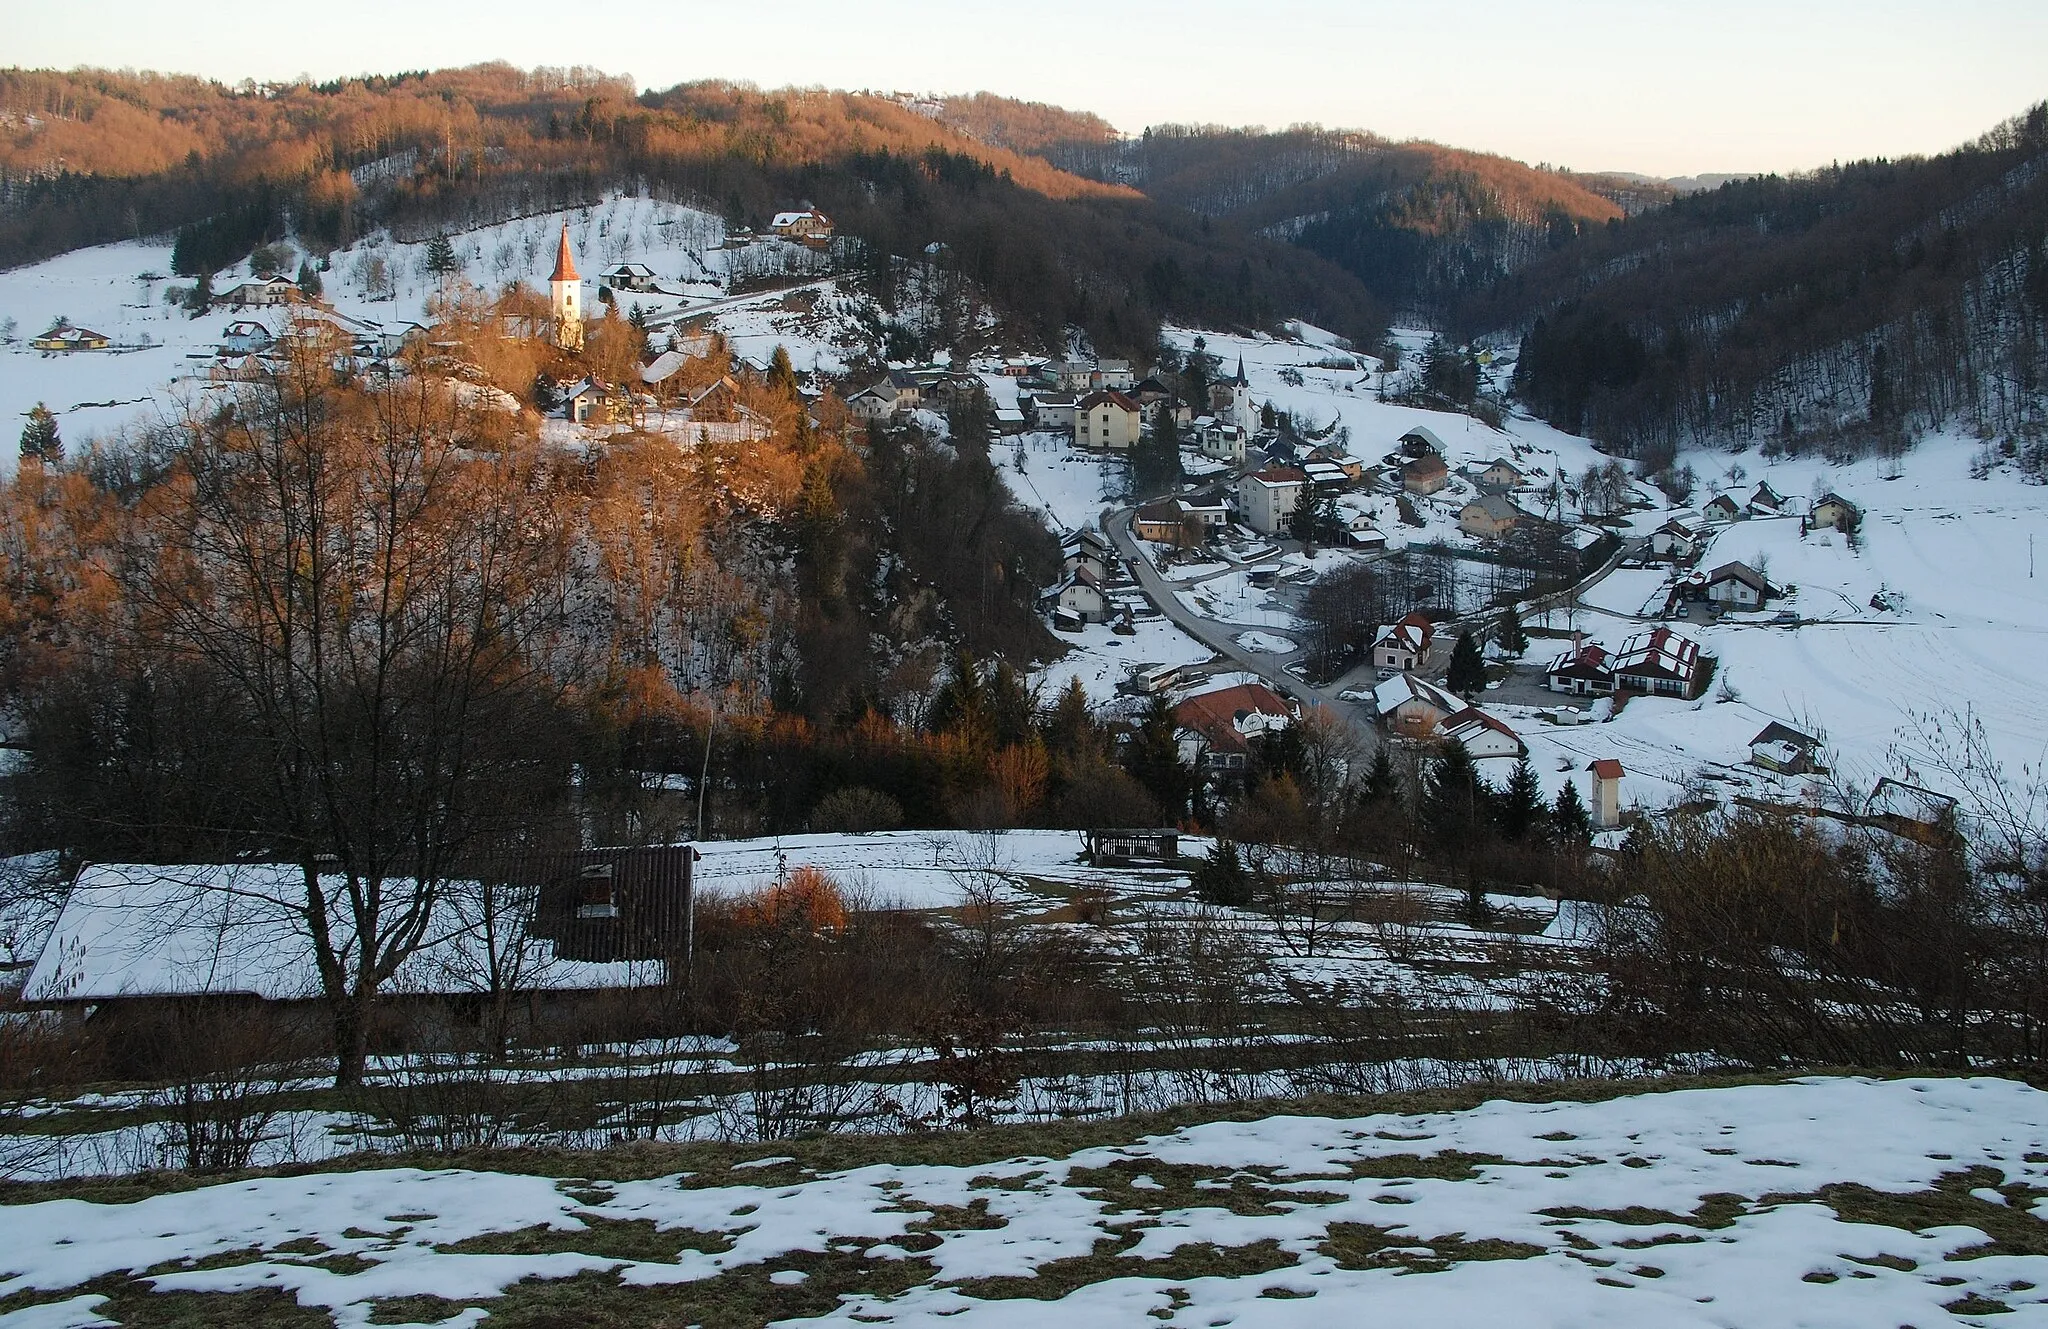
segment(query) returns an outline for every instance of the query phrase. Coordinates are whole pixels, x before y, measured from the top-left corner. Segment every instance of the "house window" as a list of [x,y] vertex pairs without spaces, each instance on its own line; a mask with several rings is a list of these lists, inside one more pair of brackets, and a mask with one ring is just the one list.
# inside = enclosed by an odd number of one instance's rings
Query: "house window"
[[579,893],[576,917],[580,919],[609,919],[618,917],[618,910],[614,889],[613,868],[609,865],[597,865],[583,870],[579,877]]

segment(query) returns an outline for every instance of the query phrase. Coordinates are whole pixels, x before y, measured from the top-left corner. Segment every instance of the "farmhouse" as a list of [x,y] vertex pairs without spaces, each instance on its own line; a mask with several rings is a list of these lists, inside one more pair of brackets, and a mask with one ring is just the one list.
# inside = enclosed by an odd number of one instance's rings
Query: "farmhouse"
[[600,284],[616,291],[643,292],[655,290],[657,274],[647,265],[636,263],[620,263],[600,275]]
[[1460,743],[1475,760],[1526,755],[1526,748],[1515,732],[1502,721],[1476,707],[1467,706],[1438,722],[1437,738]]
[[1706,587],[1706,597],[1709,602],[1727,609],[1746,610],[1761,608],[1776,593],[1763,575],[1744,563],[1738,561],[1721,565],[1708,573]]
[[1648,539],[1651,554],[1677,562],[1685,562],[1694,557],[1700,548],[1701,533],[1689,522],[1680,517],[1673,517],[1655,530]]
[[1519,519],[1527,515],[1503,495],[1486,494],[1465,504],[1459,514],[1459,527],[1463,533],[1484,540],[1497,541],[1513,528]]
[[1814,529],[1836,529],[1852,532],[1861,522],[1861,511],[1857,506],[1833,492],[1828,492],[1815,502],[1809,513],[1809,526]]
[[1033,393],[1019,393],[1019,404],[1027,410],[1035,428],[1044,431],[1073,432],[1076,425],[1075,413],[1076,399],[1071,393],[1055,391],[1042,391]]
[[597,423],[614,423],[630,415],[630,403],[623,393],[600,380],[588,378],[575,385],[564,395],[562,409],[564,418],[576,424]]
[[1696,696],[1704,680],[1699,643],[1661,626],[1629,637],[1611,659],[1616,689],[1688,698]]
[[1243,770],[1249,761],[1252,740],[1265,733],[1284,728],[1295,718],[1288,702],[1262,683],[1247,683],[1189,697],[1174,708],[1173,716],[1182,733],[1182,759],[1192,765],[1198,762],[1212,769]]
[[1419,495],[1429,495],[1439,492],[1447,485],[1449,477],[1447,465],[1441,456],[1431,453],[1404,463],[1401,468],[1402,486],[1408,493]]
[[1276,465],[1248,474],[1239,479],[1236,492],[1239,509],[1246,523],[1261,534],[1274,535],[1285,529],[1289,519],[1299,505],[1307,485],[1307,477],[1300,469]]
[[1443,453],[1444,447],[1442,440],[1426,425],[1417,425],[1406,431],[1398,440],[1399,450],[1408,457],[1419,458]]
[[1747,504],[1748,515],[1761,517],[1781,515],[1785,500],[1765,480],[1758,484]]
[[228,355],[245,355],[265,350],[276,340],[266,324],[252,320],[238,320],[230,323],[223,331],[220,346],[221,353]]
[[1119,562],[1108,539],[1093,527],[1086,527],[1071,534],[1062,541],[1063,570],[1070,573],[1080,568],[1087,568],[1097,579],[1106,580],[1115,574]]
[[1551,661],[1546,671],[1546,685],[1551,691],[1568,695],[1590,696],[1611,693],[1616,686],[1609,654],[1604,648],[1596,644],[1587,643],[1561,653]]
[[1787,775],[1801,775],[1810,773],[1817,769],[1814,758],[1820,740],[1774,721],[1749,741],[1750,762],[1764,770]]
[[1511,462],[1503,458],[1494,458],[1477,477],[1480,483],[1491,488],[1509,489],[1521,486],[1526,480],[1526,474]]
[[1046,596],[1057,608],[1083,623],[1107,623],[1113,615],[1113,607],[1100,579],[1088,566],[1075,566]]
[[827,216],[815,210],[778,212],[771,221],[769,229],[773,234],[809,243],[822,243],[830,240],[834,233],[834,224]]
[[1142,410],[1134,400],[1120,391],[1098,390],[1080,399],[1075,408],[1075,439],[1077,446],[1127,451],[1139,442],[1143,426]]
[[30,342],[32,349],[48,352],[62,352],[104,350],[110,346],[110,340],[107,336],[88,329],[64,325],[60,325]]
[[305,294],[292,279],[276,274],[268,276],[252,278],[217,296],[215,303],[239,307],[284,305],[305,301]]
[[1219,422],[1213,417],[1206,416],[1195,423],[1194,434],[1196,445],[1203,456],[1233,464],[1240,464],[1246,459],[1248,439],[1244,429],[1234,424]]
[[1445,718],[1468,709],[1467,703],[1424,681],[1411,672],[1405,671],[1375,687],[1373,694],[1380,721],[1394,733],[1411,738],[1421,739],[1431,736]]
[[1434,626],[1425,616],[1415,613],[1406,616],[1397,622],[1381,628],[1372,645],[1371,658],[1375,668],[1386,670],[1411,670],[1416,668],[1428,651],[1434,635]]
[[1705,515],[1709,521],[1721,522],[1730,522],[1741,520],[1746,514],[1742,504],[1730,495],[1725,493],[1713,497],[1704,507]]

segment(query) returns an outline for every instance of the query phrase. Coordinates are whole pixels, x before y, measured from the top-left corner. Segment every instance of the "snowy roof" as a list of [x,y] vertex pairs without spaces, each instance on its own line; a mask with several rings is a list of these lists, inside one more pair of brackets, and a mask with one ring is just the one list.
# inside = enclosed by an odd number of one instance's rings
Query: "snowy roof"
[[[245,993],[278,1000],[309,999],[321,992],[313,952],[299,909],[306,899],[301,868],[286,864],[165,866],[102,864],[82,868],[48,943],[26,982],[23,999],[34,1001],[102,1000],[122,997]],[[486,950],[457,889],[445,892],[429,924],[427,944],[402,965],[389,991],[419,993],[464,992]],[[546,962],[535,972],[535,986],[564,990],[627,986],[658,980],[643,964],[563,961],[553,958],[551,943],[534,941]],[[354,932],[342,905],[346,889],[338,878],[326,880],[337,941],[346,942]]]
[[1879,780],[1866,805],[1866,814],[1874,816],[1891,816],[1935,826],[1952,813],[1958,804],[1955,798],[1888,777]]
[[1654,674],[1681,679],[1690,679],[1697,665],[1699,644],[1663,626],[1647,632],[1637,633],[1625,640],[1613,659],[1613,668],[1616,673]]
[[1749,741],[1753,749],[1761,745],[1788,744],[1799,750],[1811,750],[1818,746],[1818,739],[1774,720]]
[[1277,487],[1289,485],[1298,485],[1306,481],[1307,475],[1297,468],[1284,466],[1273,466],[1248,474],[1245,479],[1269,487]]
[[1465,703],[1411,673],[1405,671],[1378,685],[1373,693],[1377,709],[1382,714],[1387,714],[1410,700],[1420,700],[1448,714],[1455,713],[1465,708]]
[[1477,707],[1467,706],[1446,717],[1440,724],[1440,731],[1445,737],[1467,742],[1484,731],[1498,733],[1520,744],[1519,735],[1504,722]]
[[1769,595],[1772,589],[1766,578],[1748,565],[1738,560],[1721,565],[1710,571],[1707,579],[1710,586],[1730,581],[1736,581],[1748,586],[1762,595]]

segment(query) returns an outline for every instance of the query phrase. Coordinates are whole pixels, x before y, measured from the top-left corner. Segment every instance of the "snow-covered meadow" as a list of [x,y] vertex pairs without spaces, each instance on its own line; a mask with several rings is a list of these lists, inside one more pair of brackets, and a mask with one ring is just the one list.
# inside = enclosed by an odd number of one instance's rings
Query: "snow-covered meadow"
[[461,1169],[379,1169],[238,1180],[121,1203],[29,1199],[0,1208],[0,1324],[67,1329],[109,1323],[101,1312],[166,1296],[286,1298],[346,1326],[416,1322],[469,1326],[567,1297],[587,1323],[707,1323],[737,1299],[760,1321],[1001,1326],[1144,1323],[1281,1326],[1377,1322],[1440,1325],[1862,1326],[2048,1322],[2048,1094],[2003,1079],[1818,1079],[1628,1095],[1594,1102],[1490,1102],[1464,1110],[1221,1121],[1073,1152],[813,1168],[785,1153],[702,1172],[662,1172],[655,1154],[608,1180]]

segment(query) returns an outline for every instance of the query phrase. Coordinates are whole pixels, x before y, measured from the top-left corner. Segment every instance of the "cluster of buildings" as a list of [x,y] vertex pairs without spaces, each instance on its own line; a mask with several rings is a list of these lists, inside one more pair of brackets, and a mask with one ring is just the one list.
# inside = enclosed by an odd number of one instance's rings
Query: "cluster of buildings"
[[1712,672],[1712,657],[1703,654],[1697,641],[1662,625],[1628,636],[1615,651],[1575,638],[1572,646],[1553,659],[1544,673],[1549,690],[1565,695],[1594,696],[1627,693],[1695,698],[1703,692]]

